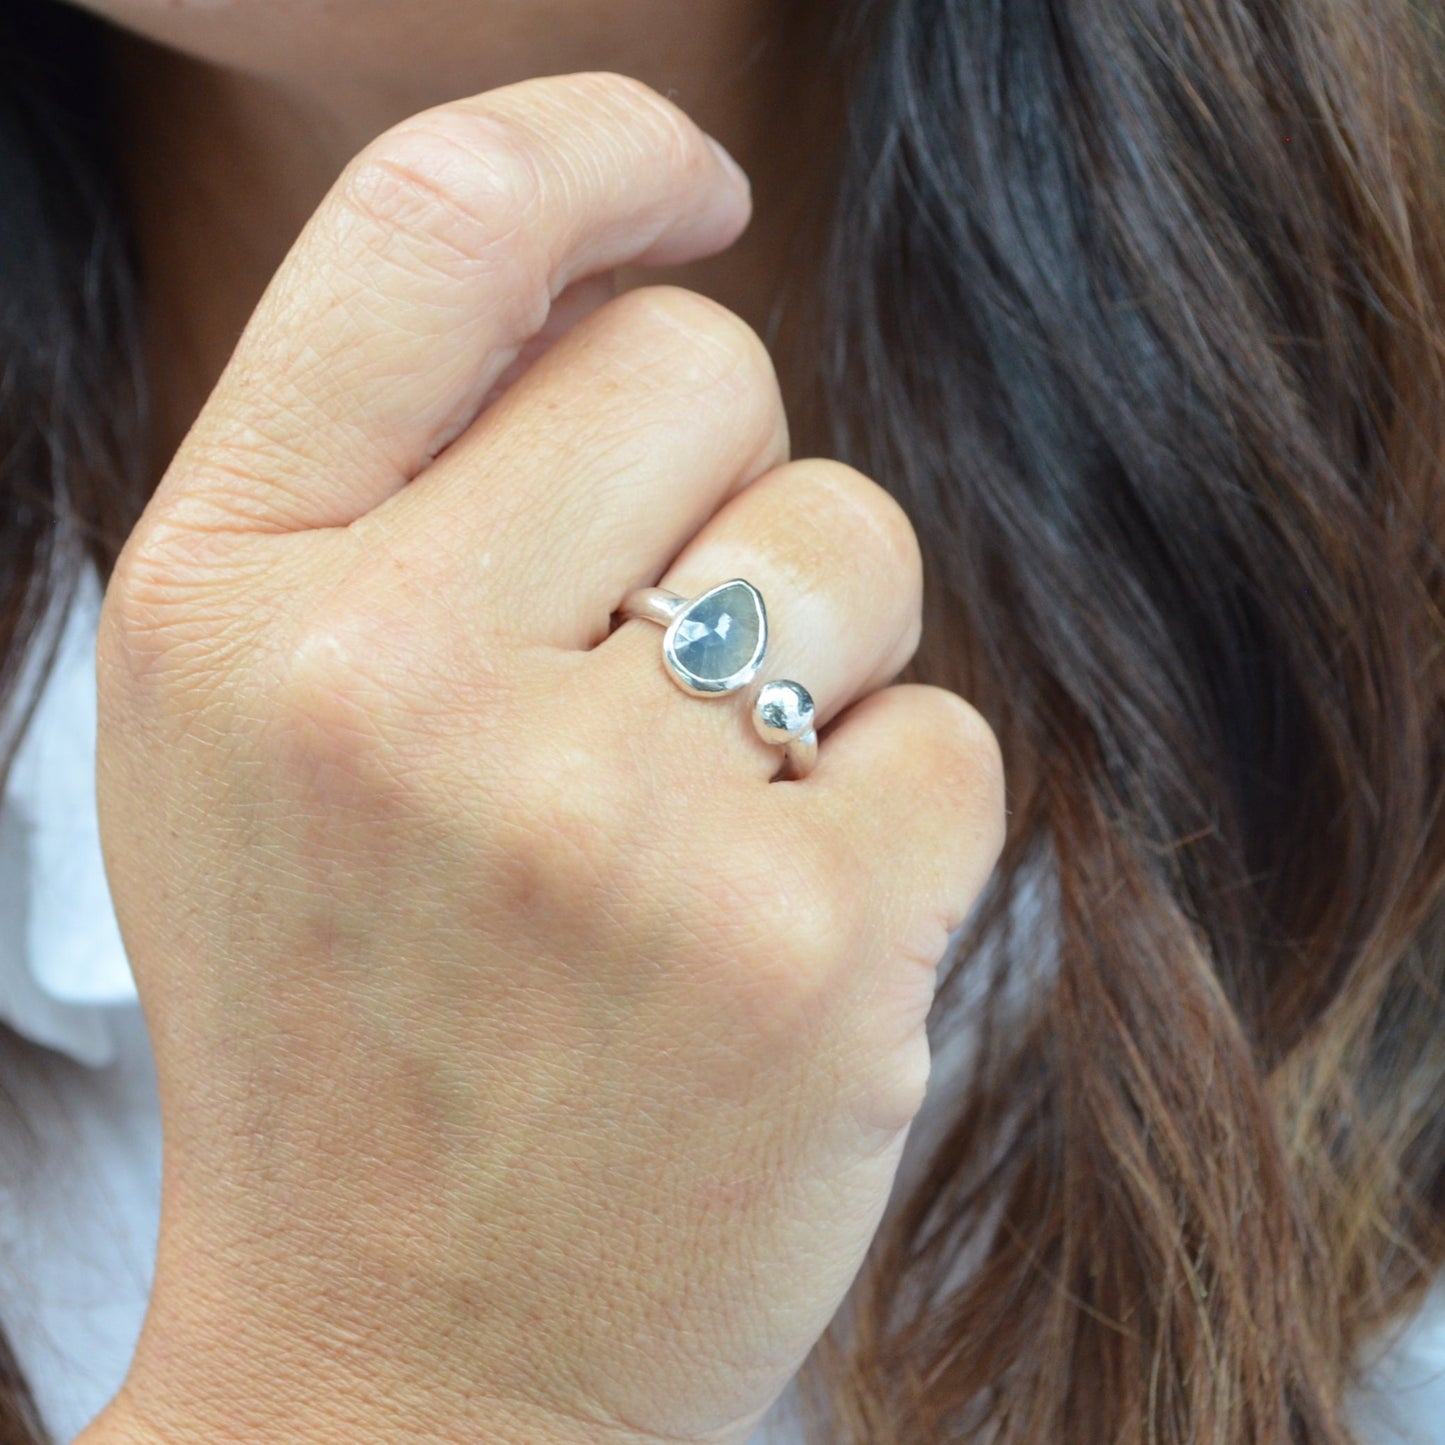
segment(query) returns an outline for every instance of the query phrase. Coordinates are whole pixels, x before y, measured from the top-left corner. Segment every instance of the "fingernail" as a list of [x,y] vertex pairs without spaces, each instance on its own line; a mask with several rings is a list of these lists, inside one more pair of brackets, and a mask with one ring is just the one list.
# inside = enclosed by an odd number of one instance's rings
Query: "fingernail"
[[750,181],[743,169],[732,155],[717,139],[710,135],[704,135],[706,140],[724,169],[741,187],[750,192]]

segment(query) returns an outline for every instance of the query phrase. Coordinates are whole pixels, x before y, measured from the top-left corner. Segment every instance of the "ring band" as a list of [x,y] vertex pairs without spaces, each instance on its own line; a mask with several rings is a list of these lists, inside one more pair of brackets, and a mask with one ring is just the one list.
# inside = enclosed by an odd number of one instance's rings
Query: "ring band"
[[[759,591],[743,579],[730,579],[690,600],[658,587],[641,588],[627,595],[618,611],[624,618],[648,620],[664,627],[663,658],[667,672],[682,690],[696,696],[719,696],[739,691],[755,679],[763,663],[768,641],[767,611]],[[818,747],[813,700],[805,687],[793,680],[781,679],[763,684],[751,708],[754,725],[762,740],[783,747],[791,777],[805,778],[816,764]]]

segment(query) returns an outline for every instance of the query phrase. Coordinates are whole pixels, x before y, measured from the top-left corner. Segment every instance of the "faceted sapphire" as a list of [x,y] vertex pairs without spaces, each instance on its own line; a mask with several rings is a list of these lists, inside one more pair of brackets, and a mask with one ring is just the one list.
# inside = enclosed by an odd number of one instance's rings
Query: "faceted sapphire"
[[744,670],[754,658],[764,623],[756,595],[746,584],[738,581],[725,584],[695,601],[674,625],[673,649],[678,662],[691,676],[706,682],[721,682]]

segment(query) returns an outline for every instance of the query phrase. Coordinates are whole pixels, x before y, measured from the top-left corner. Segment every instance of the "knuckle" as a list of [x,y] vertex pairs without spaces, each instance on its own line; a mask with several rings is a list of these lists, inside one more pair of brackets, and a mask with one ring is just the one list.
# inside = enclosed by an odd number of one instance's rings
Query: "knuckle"
[[830,870],[823,859],[800,849],[786,863],[774,858],[707,875],[714,890],[724,889],[724,896],[711,899],[710,916],[727,920],[718,933],[729,940],[728,980],[734,1008],[743,1012],[745,1033],[770,1052],[781,1040],[791,1050],[816,1044],[836,1008],[837,984],[864,937],[864,911],[859,892],[849,888],[838,870]]
[[698,393],[721,389],[743,397],[779,397],[776,369],[763,341],[743,319],[718,303],[682,287],[654,285],[632,289],[612,301],[613,319],[626,331],[666,354],[673,386]]
[[97,634],[97,656],[103,671],[112,674],[118,670],[136,676],[148,674],[166,659],[185,653],[194,665],[197,644],[219,656],[235,625],[222,598],[226,573],[221,563],[231,561],[235,538],[160,521],[142,521],[132,532],[113,567],[103,598]]
[[847,464],[827,459],[808,458],[790,464],[790,471],[805,486],[815,488],[824,495],[807,503],[816,515],[826,516],[832,526],[846,528],[857,534],[848,541],[866,547],[896,580],[908,582],[915,594],[921,594],[923,567],[920,545],[912,522],[899,502],[880,484]]
[[924,1106],[932,1070],[932,1057],[925,1030],[919,1029],[903,1048],[889,1050],[885,1062],[859,1075],[860,1081],[849,1095],[849,1111],[858,1142],[869,1154],[877,1155],[896,1145],[901,1134],[916,1118]]
[[450,270],[495,267],[499,257],[513,251],[525,258],[533,248],[514,244],[526,233],[540,203],[541,184],[526,137],[501,115],[453,104],[432,109],[398,123],[369,143],[348,166],[341,184],[342,205],[366,224],[374,249],[390,248],[398,236],[421,241],[428,261]]
[[389,648],[365,616],[337,606],[321,608],[289,630],[284,642],[269,649],[265,675],[259,679],[261,734],[268,754],[280,766],[289,793],[308,804],[376,812],[396,803],[415,807],[428,761],[417,754],[424,741],[416,729],[405,726],[412,711],[409,688],[389,659]]
[[173,611],[170,548],[157,535],[157,530],[142,523],[132,533],[114,564],[102,605],[99,629],[102,645],[121,647],[144,642],[163,630]]
[[510,747],[505,768],[497,775],[494,799],[499,829],[498,846],[512,903],[530,916],[547,917],[551,927],[569,933],[594,928],[599,920],[617,914],[619,902],[635,892],[628,881],[632,868],[645,866],[646,849],[641,836],[637,790],[626,770],[601,764],[594,749],[583,743],[565,744],[552,735],[547,745]]
[[857,947],[858,937],[856,910],[846,892],[832,879],[796,889],[786,913],[772,922],[769,947],[783,963],[790,976],[807,986],[832,974]]

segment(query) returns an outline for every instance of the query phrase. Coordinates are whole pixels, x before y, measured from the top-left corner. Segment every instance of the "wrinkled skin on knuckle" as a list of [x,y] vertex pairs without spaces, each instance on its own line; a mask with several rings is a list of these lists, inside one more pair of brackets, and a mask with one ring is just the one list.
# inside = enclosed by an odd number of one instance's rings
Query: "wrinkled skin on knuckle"
[[334,213],[343,243],[338,250],[374,280],[376,265],[415,269],[457,280],[500,273],[508,283],[500,290],[517,312],[513,326],[528,333],[542,326],[550,301],[542,255],[527,239],[538,218],[543,189],[525,137],[501,117],[470,107],[436,107],[399,123],[368,144],[348,165],[339,184],[340,205]]
[[114,690],[124,686],[151,697],[162,684],[171,692],[201,694],[233,669],[273,610],[264,602],[237,607],[237,584],[251,576],[244,539],[164,522],[143,522],[137,526],[117,560],[107,584],[98,626],[97,659],[103,686]]
[[104,645],[117,651],[147,652],[157,649],[160,641],[175,627],[179,619],[178,588],[184,596],[184,578],[189,569],[185,555],[196,539],[176,529],[142,524],[135,529],[114,565],[103,602],[100,627]]
[[106,588],[98,624],[97,653],[102,679],[148,673],[165,656],[168,635],[176,621],[176,610],[170,589],[167,567],[154,551],[134,535],[118,558]]

